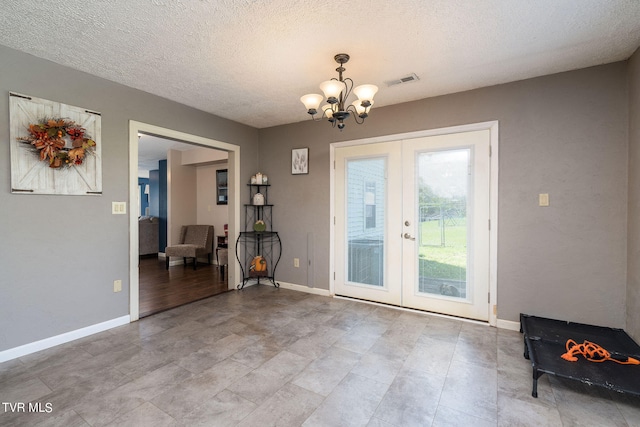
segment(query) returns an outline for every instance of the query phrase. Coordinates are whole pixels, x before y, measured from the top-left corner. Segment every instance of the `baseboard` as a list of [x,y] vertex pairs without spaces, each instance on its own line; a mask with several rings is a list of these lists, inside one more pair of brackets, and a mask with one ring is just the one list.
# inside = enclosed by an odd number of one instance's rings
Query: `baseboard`
[[130,316],[126,315],[121,317],[113,319],[100,323],[44,339],[0,352],[0,363],[21,357],[33,353],[75,340],[120,326],[130,323]]
[[516,331],[520,331],[520,323],[518,322],[505,320],[501,319],[497,319],[497,325],[496,323],[497,328],[511,330]]
[[326,296],[331,296],[329,290],[316,288],[312,288],[302,285],[295,284],[284,282],[279,281],[280,287],[286,289],[309,293],[317,295]]

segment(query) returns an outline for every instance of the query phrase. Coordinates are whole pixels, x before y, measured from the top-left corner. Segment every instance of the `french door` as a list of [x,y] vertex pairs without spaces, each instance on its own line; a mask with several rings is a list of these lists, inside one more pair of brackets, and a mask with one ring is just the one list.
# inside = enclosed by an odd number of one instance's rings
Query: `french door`
[[339,148],[335,152],[335,294],[481,320],[489,320],[489,246],[490,130],[482,130]]

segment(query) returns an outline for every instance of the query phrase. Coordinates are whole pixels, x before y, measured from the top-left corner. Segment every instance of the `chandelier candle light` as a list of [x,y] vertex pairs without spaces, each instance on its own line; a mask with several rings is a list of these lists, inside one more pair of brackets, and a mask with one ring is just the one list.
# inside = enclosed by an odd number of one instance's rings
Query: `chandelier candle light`
[[[342,66],[350,60],[349,54],[341,53],[334,56],[335,61],[341,65],[336,69],[339,75],[338,79],[333,78],[320,84],[320,88],[325,95],[327,104],[322,106],[322,115],[318,120],[326,117],[333,127],[338,127],[341,131],[345,126],[344,122],[352,113],[357,124],[362,124],[366,118],[374,102],[373,98],[378,90],[378,86],[367,84],[358,86],[353,89],[353,80],[349,78],[343,78],[343,73],[346,69]],[[307,94],[300,98],[314,121],[320,104],[324,99],[322,95],[316,94]],[[358,99],[345,107],[352,90]]]

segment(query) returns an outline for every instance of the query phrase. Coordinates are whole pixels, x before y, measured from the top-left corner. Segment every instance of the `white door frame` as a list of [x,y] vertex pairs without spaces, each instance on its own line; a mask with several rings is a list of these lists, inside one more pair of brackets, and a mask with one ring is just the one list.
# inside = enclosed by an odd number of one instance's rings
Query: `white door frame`
[[335,296],[335,225],[334,221],[335,213],[335,148],[400,140],[481,130],[489,130],[491,154],[490,161],[490,234],[489,243],[490,247],[489,284],[489,323],[492,327],[497,325],[497,264],[498,210],[499,121],[489,121],[478,123],[398,134],[375,137],[334,143],[330,143],[330,258],[329,262],[330,288],[330,294]]
[[[130,316],[131,323],[139,319],[139,249],[138,244],[139,234],[137,210],[133,208],[137,205],[138,166],[138,133],[141,132],[195,144],[228,152],[229,186],[228,198],[229,216],[229,240],[235,243],[240,229],[240,146],[173,130],[136,121],[129,120],[129,234],[130,238],[129,247],[130,256],[129,261]],[[238,263],[230,263],[228,267],[228,284],[230,290],[235,288],[236,278],[240,277],[240,269]]]

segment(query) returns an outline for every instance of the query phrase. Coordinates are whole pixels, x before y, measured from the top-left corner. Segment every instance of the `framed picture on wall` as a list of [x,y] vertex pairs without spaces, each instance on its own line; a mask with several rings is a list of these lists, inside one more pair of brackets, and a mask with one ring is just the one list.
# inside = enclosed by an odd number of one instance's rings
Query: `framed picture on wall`
[[308,158],[309,149],[307,148],[292,149],[292,175],[303,174],[308,174],[309,162],[309,156]]
[[10,114],[11,192],[15,193],[37,195],[102,195],[101,131],[101,114],[87,109],[21,94],[10,92],[9,106]]
[[228,169],[221,169],[216,171],[216,203],[219,205],[228,205]]

